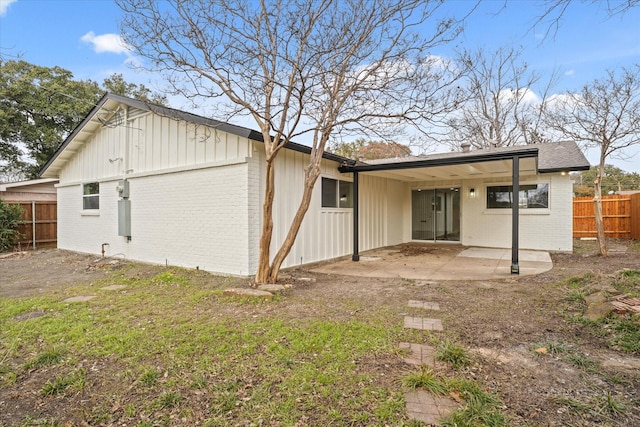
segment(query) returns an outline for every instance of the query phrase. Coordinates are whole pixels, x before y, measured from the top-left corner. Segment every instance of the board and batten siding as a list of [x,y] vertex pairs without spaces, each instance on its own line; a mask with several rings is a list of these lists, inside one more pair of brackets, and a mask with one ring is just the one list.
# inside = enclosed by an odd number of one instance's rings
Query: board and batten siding
[[[321,175],[316,182],[309,208],[304,218],[296,240],[289,254],[283,263],[283,267],[291,267],[333,258],[348,254],[352,249],[352,209],[328,208],[321,208],[321,176],[351,181],[351,175],[343,175],[338,172],[336,162],[323,160],[321,164]],[[273,234],[270,254],[272,258],[285,239],[302,197],[304,186],[304,168],[308,163],[310,155],[290,150],[282,150],[275,161],[275,182],[276,190],[273,208]],[[264,149],[258,148],[259,155],[259,205],[263,206],[265,187],[265,164]],[[255,250],[256,252],[254,269],[257,269],[259,244],[258,240]],[[262,225],[262,209],[260,215]]]
[[[311,201],[295,242],[283,265],[286,268],[350,255],[353,251],[353,208],[322,208],[322,177],[352,182],[352,174],[341,174],[338,170],[339,163],[325,159],[321,162],[321,174],[315,184]],[[388,200],[404,200],[400,190],[407,186],[397,181],[370,176],[360,175],[359,183],[360,199],[360,251],[402,242],[402,231],[403,224],[402,215],[403,203],[389,204]],[[304,184],[304,168],[308,163],[309,155],[285,149],[278,156],[276,162],[276,191],[273,216],[274,222],[273,236],[270,254],[272,258],[285,238],[302,197]],[[259,206],[264,203],[264,153],[260,150]],[[257,246],[253,258],[257,269]]]
[[151,113],[148,113],[128,120],[126,124],[108,124],[99,129],[87,143],[82,146],[60,173],[60,183],[99,181],[103,179],[122,177],[126,170],[126,175],[136,175],[172,169],[197,166],[204,166],[234,159],[244,159],[252,155],[250,141],[246,138],[231,134],[203,125],[189,123]]

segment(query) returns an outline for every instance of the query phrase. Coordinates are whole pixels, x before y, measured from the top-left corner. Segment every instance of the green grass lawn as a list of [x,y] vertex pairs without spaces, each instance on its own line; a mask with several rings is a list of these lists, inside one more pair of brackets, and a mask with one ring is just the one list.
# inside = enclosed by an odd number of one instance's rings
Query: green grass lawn
[[[308,290],[301,284],[270,301],[223,297],[224,288],[246,286],[246,280],[216,276],[200,271],[122,263],[102,279],[63,288],[54,287],[36,298],[0,298],[0,426],[126,425],[131,426],[253,426],[419,426],[424,424],[409,420],[405,407],[405,392],[418,388],[459,401],[461,408],[442,422],[450,426],[509,426],[508,407],[496,393],[483,388],[482,360],[456,342],[456,334],[403,329],[402,314],[423,315],[414,309],[388,302],[372,304],[356,292],[346,292],[336,299],[324,293],[321,282]],[[568,324],[579,323],[586,333],[606,342],[610,350],[637,357],[640,332],[637,316],[610,316],[596,323],[583,320],[584,298],[605,278],[618,292],[638,297],[640,270],[629,269],[604,277],[587,274],[566,279],[555,284],[564,296],[563,315]],[[551,359],[572,367],[581,376],[614,378],[575,342],[566,337],[531,343],[531,357],[541,362]],[[550,402],[578,416],[603,420],[626,417],[635,401],[621,398],[619,392],[577,398],[563,394]],[[405,364],[401,341],[433,346],[438,368],[414,367]],[[65,298],[82,295],[96,297],[87,302],[64,302]],[[368,286],[365,279],[357,286]]]
[[[203,272],[128,264],[98,282],[67,288],[36,298],[0,299],[0,395],[22,406],[8,422],[17,426],[109,425],[114,424],[145,426],[170,425],[280,425],[284,426],[307,425],[423,425],[407,418],[403,393],[417,386],[409,380],[416,372],[402,362],[398,342],[434,342],[428,332],[403,329],[398,313],[384,309],[362,310],[361,302],[342,302],[355,308],[352,316],[333,319],[331,307],[323,307],[321,302],[276,295],[272,302],[223,297],[222,289],[238,285],[238,279],[212,276]],[[449,425],[471,425],[484,410],[499,422],[490,425],[507,425],[493,403],[485,408],[475,406],[469,417],[469,406],[462,406]],[[448,341],[440,350],[443,359],[454,368],[472,364],[464,349]],[[459,391],[454,380],[447,383],[447,391],[474,399],[469,382]],[[88,302],[62,302],[65,298],[80,295],[96,296]],[[122,289],[106,290],[109,285],[121,285]]]
[[[15,425],[61,425],[83,421],[93,424],[123,422],[129,425],[240,425],[295,425],[300,422],[311,425],[403,425],[406,421],[403,392],[397,377],[399,363],[385,375],[385,366],[371,361],[400,361],[395,345],[412,332],[403,330],[398,319],[383,312],[372,313],[349,320],[285,315],[286,296],[267,302],[224,298],[221,291],[231,280],[180,269],[156,269],[147,275],[135,274],[136,265],[129,265],[101,282],[65,290],[64,294],[22,299],[0,299],[0,392],[9,393],[28,383],[40,392],[23,396],[32,401],[33,411],[27,411]],[[47,414],[34,408],[54,402],[58,398],[65,410]],[[97,295],[91,302],[61,303],[65,297],[74,295]],[[123,289],[112,291],[100,289],[109,285],[126,285]],[[29,318],[28,313],[39,313],[39,317]]]

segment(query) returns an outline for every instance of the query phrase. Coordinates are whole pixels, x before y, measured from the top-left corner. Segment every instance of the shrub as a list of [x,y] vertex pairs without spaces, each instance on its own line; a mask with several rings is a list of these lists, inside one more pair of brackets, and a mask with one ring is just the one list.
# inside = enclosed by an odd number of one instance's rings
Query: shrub
[[21,207],[18,205],[7,204],[4,200],[0,199],[0,253],[8,249],[18,242],[21,235],[17,230],[23,211]]

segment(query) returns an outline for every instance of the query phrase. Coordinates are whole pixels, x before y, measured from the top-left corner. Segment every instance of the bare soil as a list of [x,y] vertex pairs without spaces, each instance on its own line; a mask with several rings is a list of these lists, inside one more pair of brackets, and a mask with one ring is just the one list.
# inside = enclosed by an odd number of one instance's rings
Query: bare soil
[[[582,323],[570,321],[576,306],[567,301],[567,280],[591,273],[604,284],[617,272],[627,268],[640,269],[640,244],[622,240],[611,243],[625,249],[626,253],[614,253],[606,258],[598,256],[596,242],[575,241],[574,254],[552,254],[554,269],[540,275],[488,281],[412,281],[401,279],[377,279],[318,274],[301,269],[292,270],[283,274],[283,281],[296,284],[285,296],[286,304],[258,306],[254,310],[280,310],[283,318],[325,317],[336,319],[352,317],[360,310],[385,309],[397,313],[397,321],[401,324],[409,300],[438,302],[441,309],[437,314],[445,325],[443,335],[461,344],[472,353],[474,364],[465,373],[502,399],[505,411],[514,426],[640,426],[640,357],[610,348],[606,336],[599,336]],[[123,262],[58,250],[43,250],[0,259],[0,298],[18,298],[56,291],[75,283],[85,283],[102,278]],[[606,417],[596,416],[587,410],[572,410],[566,401],[595,402],[612,398],[624,405],[624,412]],[[597,368],[591,371],[575,366],[560,355],[536,353],[536,347],[549,347],[548,343],[561,343],[570,348],[573,354],[580,354],[597,363]],[[385,369],[387,381],[395,381],[410,368],[400,361],[379,360],[374,356],[361,367],[376,373]],[[14,399],[9,394],[37,396],[41,382],[35,380],[22,384],[19,391],[0,387],[0,402]],[[102,387],[109,387],[109,372],[117,372],[121,367],[99,359],[92,368],[104,373]],[[81,402],[72,402],[73,395],[47,402],[36,401],[28,404],[83,407]],[[407,257],[435,250],[427,246],[420,250],[413,247],[404,252]],[[247,280],[238,279],[237,286],[248,286]],[[0,426],[9,421],[0,416]],[[88,399],[81,395],[76,399]]]

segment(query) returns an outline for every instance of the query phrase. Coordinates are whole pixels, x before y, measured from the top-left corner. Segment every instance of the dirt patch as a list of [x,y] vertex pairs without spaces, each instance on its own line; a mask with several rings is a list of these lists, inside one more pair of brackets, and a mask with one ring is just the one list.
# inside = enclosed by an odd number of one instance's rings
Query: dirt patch
[[[355,298],[366,302],[369,310],[378,307],[394,308],[400,316],[408,311],[407,302],[413,300],[438,302],[440,309],[437,314],[442,320],[444,328],[442,335],[460,342],[474,354],[476,364],[469,372],[491,391],[500,396],[514,425],[577,426],[601,426],[605,418],[610,426],[640,426],[640,383],[639,356],[609,350],[606,336],[597,336],[579,322],[569,322],[566,302],[568,287],[557,285],[571,278],[592,275],[605,287],[613,274],[627,268],[640,269],[640,246],[631,241],[611,240],[612,246],[626,248],[606,258],[599,256],[596,242],[576,240],[574,254],[552,254],[554,269],[540,275],[496,280],[470,281],[433,281],[426,277],[421,281],[316,275],[316,283],[304,290],[307,297],[319,300],[332,307],[334,316],[350,316],[354,313],[346,309],[340,311],[341,302]],[[609,398],[616,399],[625,404],[625,415],[616,417],[598,417],[593,411],[606,410],[596,406]],[[596,372],[588,372],[566,360],[566,354],[577,355],[597,364]],[[535,348],[550,343],[561,343],[569,348],[564,355],[535,353]],[[401,253],[406,256],[435,253],[432,246],[402,245]],[[572,408],[576,402],[593,407],[589,410]],[[444,246],[443,250],[459,250]]]
[[27,251],[7,255],[0,259],[0,297],[11,298],[34,296],[77,283],[89,282],[103,277],[115,268],[122,264],[122,260],[110,258],[102,258],[96,255],[82,254],[55,249],[45,249],[47,250]]
[[[280,295],[281,303],[240,306],[235,313],[239,318],[271,315],[304,322],[308,319],[322,318],[336,320],[358,317],[371,310],[384,310],[402,326],[404,316],[412,314],[408,301],[427,301],[438,303],[440,310],[431,314],[441,319],[444,331],[434,333],[439,337],[454,340],[468,349],[474,360],[473,366],[460,373],[479,382],[484,388],[500,396],[513,426],[602,426],[640,426],[640,359],[636,356],[611,349],[605,336],[598,336],[580,322],[570,322],[567,301],[568,288],[560,283],[589,274],[602,279],[603,286],[615,272],[628,268],[640,269],[640,246],[627,241],[614,241],[628,250],[605,258],[598,256],[595,242],[576,241],[575,254],[552,254],[554,269],[540,275],[499,280],[467,281],[446,281],[369,278],[312,273],[301,269],[290,270],[282,276],[282,284],[293,285]],[[12,298],[43,294],[77,283],[86,283],[104,277],[107,272],[120,267],[121,262],[56,250],[45,250],[0,260],[0,297]],[[29,379],[11,388],[0,388],[0,402],[11,402],[11,416],[0,414],[0,425],[21,419],[35,405],[43,415],[53,416],[63,411],[78,411],[78,419],[94,405],[100,405],[85,393],[50,399],[38,399],[39,387],[53,372],[31,373]],[[400,356],[391,360],[380,360],[372,354],[371,360],[358,360],[359,368],[394,387],[401,387],[398,378],[409,369]],[[105,358],[79,362],[88,374],[88,382],[103,388],[122,389],[126,384],[113,382],[122,367]],[[597,404],[614,399],[624,405],[624,412],[603,417],[596,414]],[[183,395],[194,412],[207,405],[204,396],[192,390],[184,390]],[[440,250],[431,246],[407,245],[400,251],[408,257]],[[567,361],[566,354],[580,355],[596,364],[595,369],[589,370]],[[34,311],[24,315],[24,321],[47,313]],[[231,280],[230,286],[249,286],[245,280]],[[566,349],[564,355],[554,351],[553,345],[562,345]],[[121,406],[107,402],[113,411],[123,411]],[[576,402],[594,409],[581,409]],[[547,352],[535,352],[540,348],[546,348]]]

